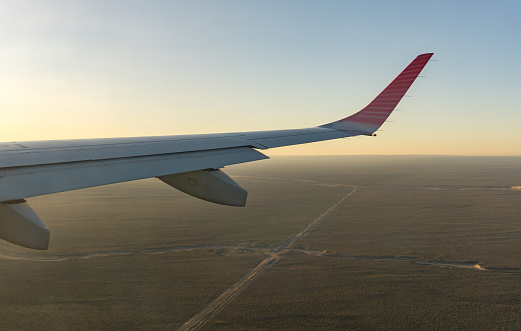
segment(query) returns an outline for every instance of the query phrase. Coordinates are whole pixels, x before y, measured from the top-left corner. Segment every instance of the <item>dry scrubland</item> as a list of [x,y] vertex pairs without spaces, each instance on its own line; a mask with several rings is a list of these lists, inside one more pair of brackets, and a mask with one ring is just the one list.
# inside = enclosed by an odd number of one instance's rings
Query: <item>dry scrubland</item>
[[305,256],[290,256],[280,261],[209,323],[208,329],[264,329],[268,330],[309,329],[368,329],[407,330],[430,329],[442,330],[455,329],[481,330],[485,329],[519,329],[521,325],[519,318],[521,313],[519,282],[519,275],[490,273],[464,269],[450,269],[416,266],[412,264],[381,261],[347,260],[336,258]]
[[479,263],[486,268],[500,267],[517,268],[521,271],[521,212],[519,208],[521,201],[521,192],[494,189],[448,190],[438,190],[399,188],[362,188],[319,228],[309,235],[300,245],[310,249],[325,249],[339,254],[416,257],[431,261],[435,260]]
[[[28,201],[51,229],[51,249],[47,252],[30,251],[0,241],[0,329],[160,329],[166,326],[176,329],[261,261],[266,252],[295,233],[345,194],[348,188],[309,184],[301,179],[359,186],[359,190],[296,246],[297,250],[284,253],[281,259],[207,324],[208,328],[233,329],[372,328],[414,329],[479,328],[521,328],[521,191],[509,188],[521,185],[521,158],[415,157],[280,157],[273,160],[232,167],[227,171],[250,192],[248,206],[243,209],[213,205],[179,193],[158,181],[148,180],[34,198]],[[486,271],[425,265],[421,262],[446,264],[477,263],[485,267]],[[327,252],[320,256],[306,255],[298,249]],[[253,176],[292,179],[287,181],[242,176]]]
[[1,263],[2,273],[0,279],[2,290],[0,301],[0,329],[5,330],[154,330],[161,329],[168,325],[178,326],[191,317],[193,313],[203,308],[206,302],[213,299],[259,261],[260,256],[252,254],[235,254],[231,257],[218,254],[213,250],[155,255],[142,255],[75,260],[55,262],[15,261]]

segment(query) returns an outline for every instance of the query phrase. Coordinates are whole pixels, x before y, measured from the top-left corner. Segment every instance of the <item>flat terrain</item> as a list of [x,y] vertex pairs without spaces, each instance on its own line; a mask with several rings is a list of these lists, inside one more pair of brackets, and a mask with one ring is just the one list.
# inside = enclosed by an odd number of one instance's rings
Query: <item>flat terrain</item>
[[[51,230],[51,248],[45,252],[28,250],[0,241],[0,329],[16,330],[121,329],[161,330],[178,328],[208,308],[208,314],[201,318],[202,329],[334,329],[338,328],[371,329],[521,328],[521,190],[514,188],[521,185],[521,158],[477,157],[382,157],[343,156],[339,157],[279,157],[272,160],[231,167],[225,171],[249,191],[247,208],[217,206],[185,195],[156,180],[146,180],[33,198],[28,201]],[[260,266],[263,270],[244,283],[246,276]],[[225,292],[232,295],[221,300]],[[237,288],[238,293],[226,292]]]

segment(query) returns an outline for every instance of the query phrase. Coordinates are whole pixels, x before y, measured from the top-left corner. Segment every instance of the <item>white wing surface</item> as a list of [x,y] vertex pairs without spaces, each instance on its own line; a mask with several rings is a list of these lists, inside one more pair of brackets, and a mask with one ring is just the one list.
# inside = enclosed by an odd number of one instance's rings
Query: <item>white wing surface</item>
[[268,158],[258,150],[363,135],[373,135],[389,116],[431,57],[432,53],[418,55],[368,106],[355,114],[335,122],[312,128],[300,129],[235,133],[152,137],[47,141],[0,143],[0,238],[21,246],[37,249],[48,249],[50,232],[24,199],[35,196],[145,178],[156,177],[169,185],[201,199],[227,205],[244,206],[248,193],[219,169],[229,165],[259,160]]

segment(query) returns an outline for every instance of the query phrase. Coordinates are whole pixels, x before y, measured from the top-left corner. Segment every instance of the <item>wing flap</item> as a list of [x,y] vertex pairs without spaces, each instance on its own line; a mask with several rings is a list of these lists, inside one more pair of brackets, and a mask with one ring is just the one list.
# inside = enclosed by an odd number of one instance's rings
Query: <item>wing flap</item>
[[[178,139],[174,136],[169,140],[156,141],[154,140],[123,144],[119,143],[110,144],[111,139],[109,139],[103,144],[95,146],[69,146],[33,149],[23,148],[16,150],[0,151],[0,168],[20,167],[27,166],[64,163],[83,161],[104,160],[159,155],[197,151],[212,150],[239,147],[257,147],[253,142],[243,139],[238,135],[231,137],[222,137],[210,134],[205,137],[189,139]],[[130,143],[133,138],[129,138]]]
[[267,156],[248,147],[239,147],[226,149],[206,151],[200,151],[163,155],[117,159],[101,161],[94,161],[25,167],[5,169],[4,176],[0,177],[0,201],[9,201],[47,194],[115,183],[205,169],[218,169],[228,165],[254,161],[268,158]]

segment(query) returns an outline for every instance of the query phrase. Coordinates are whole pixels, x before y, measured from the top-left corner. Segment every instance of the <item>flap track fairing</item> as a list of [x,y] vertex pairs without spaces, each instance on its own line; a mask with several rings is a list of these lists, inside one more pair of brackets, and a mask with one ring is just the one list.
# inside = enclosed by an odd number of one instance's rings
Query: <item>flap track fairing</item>
[[45,225],[27,203],[25,200],[12,201],[0,203],[0,238],[15,244],[25,247],[35,249],[44,250],[48,249],[50,232]]
[[245,206],[247,195],[247,191],[240,186],[221,170],[210,169],[208,170],[200,170],[157,177],[162,181],[171,186],[183,192],[203,200],[225,205],[234,206]]

